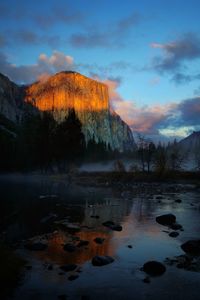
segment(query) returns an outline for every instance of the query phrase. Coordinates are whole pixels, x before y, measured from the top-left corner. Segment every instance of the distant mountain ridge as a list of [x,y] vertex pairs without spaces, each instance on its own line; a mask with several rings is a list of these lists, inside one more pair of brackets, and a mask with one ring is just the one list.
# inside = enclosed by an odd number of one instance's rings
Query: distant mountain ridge
[[97,142],[103,141],[113,149],[122,151],[131,150],[135,147],[135,144],[131,130],[125,122],[115,112],[111,111],[109,103],[108,87],[104,84],[72,71],[58,73],[44,80],[25,86],[21,87],[12,82],[4,75],[0,74],[0,114],[4,116],[8,119],[14,122],[19,122],[25,108],[29,103],[41,112],[46,111],[50,111],[58,122],[61,122],[68,113],[70,108],[74,109],[83,126],[83,132],[87,142],[93,138]]
[[179,146],[186,151],[190,152],[194,152],[195,150],[200,149],[200,131],[194,131],[194,132],[185,138],[183,139],[179,142]]

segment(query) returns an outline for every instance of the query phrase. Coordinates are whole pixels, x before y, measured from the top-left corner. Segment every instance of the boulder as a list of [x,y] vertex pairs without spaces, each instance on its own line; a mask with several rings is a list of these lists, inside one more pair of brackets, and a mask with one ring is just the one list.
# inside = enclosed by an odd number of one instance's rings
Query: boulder
[[66,272],[74,271],[77,267],[77,265],[75,264],[65,264],[67,265],[60,266],[60,269]]
[[94,242],[96,242],[98,244],[103,244],[103,243],[105,239],[100,237],[96,237],[94,240]]
[[93,266],[103,266],[111,263],[115,261],[114,260],[112,257],[108,256],[95,256],[94,258],[93,256],[92,262]]
[[165,273],[166,269],[166,267],[161,263],[157,261],[150,261],[146,262],[143,266],[143,271],[152,276],[159,276]]
[[171,231],[173,232],[169,233],[169,236],[175,238],[179,235],[179,233],[175,231]]
[[166,226],[170,226],[174,223],[176,222],[176,216],[172,214],[166,214],[164,215],[163,215],[156,217],[156,222],[162,225]]
[[72,281],[77,279],[78,277],[79,279],[79,275],[72,275],[68,277],[68,280]]
[[183,228],[182,225],[175,222],[176,223],[171,224],[170,228],[171,226],[171,229],[176,230],[181,230]]
[[200,240],[190,240],[185,243],[181,245],[181,247],[184,252],[194,256],[200,256]]
[[66,243],[63,247],[64,250],[70,252],[74,252],[76,250],[76,246],[72,244],[67,243],[67,245]]
[[107,227],[112,230],[117,231],[122,231],[122,226],[118,224],[116,224],[112,221],[107,221],[101,224],[104,225],[106,227]]
[[80,247],[78,248],[86,246],[89,244],[89,241],[84,240],[80,240],[78,244],[77,243],[77,247]]

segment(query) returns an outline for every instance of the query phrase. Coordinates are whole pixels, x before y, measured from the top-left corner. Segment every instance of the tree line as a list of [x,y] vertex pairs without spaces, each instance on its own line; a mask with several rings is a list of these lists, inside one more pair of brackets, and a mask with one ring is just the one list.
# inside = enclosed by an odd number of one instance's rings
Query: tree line
[[110,159],[119,153],[111,150],[110,146],[103,142],[96,142],[94,137],[86,144],[85,138],[82,129],[82,125],[75,112],[74,109],[70,109],[67,115],[63,121],[59,123],[55,120],[51,112],[44,112],[41,114],[35,113],[29,108],[27,108],[19,125],[17,126],[0,115],[0,123],[5,126],[0,126],[0,171],[11,171],[22,170],[26,171],[39,169],[43,172],[51,172],[55,171],[60,172],[67,172],[71,164],[79,164],[84,161],[94,161]]

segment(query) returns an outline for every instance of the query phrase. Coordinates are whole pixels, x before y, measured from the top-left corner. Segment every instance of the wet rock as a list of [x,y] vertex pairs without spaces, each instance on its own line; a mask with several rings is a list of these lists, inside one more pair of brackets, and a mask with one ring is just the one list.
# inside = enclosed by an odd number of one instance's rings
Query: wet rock
[[106,227],[110,227],[116,224],[112,221],[107,221],[101,224],[104,225]]
[[46,268],[49,270],[53,270],[53,265],[50,265]]
[[176,199],[175,202],[177,203],[181,203],[183,201],[180,199]]
[[166,269],[166,267],[161,263],[157,261],[150,261],[146,263],[143,266],[143,271],[152,276],[159,276],[165,273]]
[[94,240],[94,242],[96,242],[98,244],[103,244],[103,243],[105,239],[100,237],[96,237]]
[[174,223],[176,222],[176,216],[172,214],[166,214],[164,215],[163,215],[156,217],[156,222],[162,225],[166,226],[170,226]]
[[78,277],[79,279],[79,275],[72,275],[68,277],[68,280],[72,281],[77,279]]
[[122,226],[114,223],[115,222],[109,221],[107,221],[101,224],[104,225],[104,226],[109,228],[110,229],[114,230],[115,231],[122,231]]
[[40,242],[29,242],[25,244],[24,247],[29,250],[32,251],[42,251],[46,250],[48,246],[47,245],[47,244]]
[[94,218],[98,219],[101,218],[97,215],[91,215],[90,218]]
[[89,244],[89,241],[83,240],[79,240],[81,241],[77,244],[77,247],[80,247],[78,248],[86,246]]
[[131,245],[126,246],[131,249],[134,247]]
[[190,240],[185,243],[181,245],[182,250],[187,253],[191,255],[198,256],[200,256],[200,240]]
[[103,266],[111,263],[115,261],[114,260],[112,257],[108,256],[95,256],[94,258],[93,256],[92,263],[94,266]]
[[76,250],[76,246],[73,244],[68,243],[64,245],[63,248],[64,250],[70,252],[74,252]]
[[60,266],[60,269],[64,271],[64,272],[68,272],[73,271],[77,268],[77,265],[75,264],[65,264],[67,265]]
[[173,232],[169,233],[169,236],[175,238],[180,235],[179,234],[179,233],[175,231],[171,231]]
[[174,222],[176,223],[171,224],[170,228],[171,226],[171,229],[176,230],[181,230],[182,229],[182,225],[178,223]]

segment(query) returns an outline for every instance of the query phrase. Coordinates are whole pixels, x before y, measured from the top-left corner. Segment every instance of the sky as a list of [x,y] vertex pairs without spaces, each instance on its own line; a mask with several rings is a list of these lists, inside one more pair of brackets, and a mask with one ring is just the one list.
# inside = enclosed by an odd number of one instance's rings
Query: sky
[[200,20],[199,16],[200,6],[200,0],[122,0],[76,0],[72,1],[58,0],[29,1],[21,0],[0,0],[0,72],[6,75],[15,82],[21,84],[30,83],[41,79],[50,74],[65,70],[73,70],[108,84],[109,89],[111,106],[131,128],[134,134],[138,132],[155,140],[181,139],[194,131],[200,130]]

